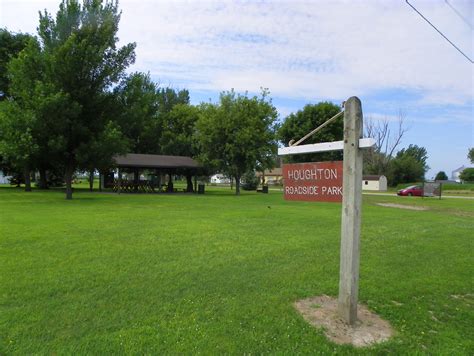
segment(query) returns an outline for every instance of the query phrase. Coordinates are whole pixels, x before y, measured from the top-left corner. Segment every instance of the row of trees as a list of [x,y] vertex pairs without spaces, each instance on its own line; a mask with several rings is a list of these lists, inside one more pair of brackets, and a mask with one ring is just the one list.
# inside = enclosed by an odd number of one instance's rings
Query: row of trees
[[[299,138],[340,111],[340,107],[328,102],[305,106],[302,110],[290,115],[281,125],[277,126],[277,112],[265,88],[259,96],[242,95],[231,91],[221,93],[218,103],[203,103],[196,106],[190,105],[189,91],[158,87],[146,73],[127,74],[125,70],[135,61],[135,43],[117,47],[117,34],[120,15],[116,1],[86,0],[81,3],[75,0],[63,0],[55,17],[45,11],[40,16],[37,37],[0,30],[1,47],[0,56],[0,161],[2,170],[24,173],[26,190],[31,190],[30,173],[37,170],[40,175],[40,187],[47,188],[47,171],[64,177],[66,185],[66,199],[72,199],[72,178],[75,171],[104,171],[113,166],[113,156],[127,152],[191,156],[198,159],[210,171],[218,171],[234,178],[236,183],[236,195],[240,192],[240,179],[244,174],[274,166],[278,141],[285,145],[292,139]],[[426,170],[426,149],[415,146],[411,146],[393,155],[404,133],[402,124],[397,142],[388,153],[383,151],[384,143],[390,134],[369,124],[369,137],[378,134],[380,142],[367,158],[365,173],[389,174],[391,182],[421,180]],[[314,142],[341,140],[344,131],[341,118],[307,141]],[[341,152],[294,156],[293,161],[337,160],[342,158]]]
[[47,12],[41,13],[37,37],[0,30],[2,42],[1,63],[4,69],[0,89],[0,152],[3,171],[23,171],[26,190],[31,190],[30,173],[38,170],[40,174],[40,187],[47,188],[47,172],[58,172],[64,176],[67,200],[72,198],[72,178],[75,171],[103,171],[113,166],[113,155],[129,152],[193,156],[212,170],[218,170],[236,179],[238,195],[240,178],[245,172],[270,167],[276,152],[275,127],[277,113],[268,96],[269,92],[263,89],[261,97],[236,94],[232,91],[222,93],[218,103],[207,103],[196,106],[190,105],[188,91],[157,87],[148,74],[140,73],[126,74],[125,69],[135,61],[135,43],[117,47],[117,34],[120,15],[116,1],[84,0],[81,5],[78,1],[63,1],[55,17]]

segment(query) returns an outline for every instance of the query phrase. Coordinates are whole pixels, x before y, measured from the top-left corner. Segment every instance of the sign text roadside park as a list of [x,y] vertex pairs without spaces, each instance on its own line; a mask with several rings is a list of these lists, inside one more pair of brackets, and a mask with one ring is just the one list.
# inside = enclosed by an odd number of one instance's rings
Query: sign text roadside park
[[290,164],[284,164],[282,168],[284,187],[284,196],[286,200],[301,201],[341,202],[342,202],[343,168],[343,161],[334,161],[332,162],[314,162]]

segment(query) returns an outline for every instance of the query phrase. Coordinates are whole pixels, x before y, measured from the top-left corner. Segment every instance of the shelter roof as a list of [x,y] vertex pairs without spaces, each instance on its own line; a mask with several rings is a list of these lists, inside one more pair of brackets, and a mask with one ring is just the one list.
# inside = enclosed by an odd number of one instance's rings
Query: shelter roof
[[130,167],[147,168],[198,168],[200,167],[199,163],[190,157],[184,156],[153,155],[151,154],[136,154],[131,153],[121,156],[116,156],[114,159],[118,167]]

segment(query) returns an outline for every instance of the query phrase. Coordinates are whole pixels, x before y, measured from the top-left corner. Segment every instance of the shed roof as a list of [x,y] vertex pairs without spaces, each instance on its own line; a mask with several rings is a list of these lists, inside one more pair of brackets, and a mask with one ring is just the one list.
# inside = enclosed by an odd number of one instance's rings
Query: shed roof
[[363,178],[363,180],[372,181],[376,181],[380,180],[381,177],[385,177],[382,175],[364,175]]
[[199,163],[190,157],[184,156],[153,155],[151,154],[136,154],[131,153],[121,156],[116,156],[114,159],[118,167],[128,167],[151,168],[198,168],[200,167]]

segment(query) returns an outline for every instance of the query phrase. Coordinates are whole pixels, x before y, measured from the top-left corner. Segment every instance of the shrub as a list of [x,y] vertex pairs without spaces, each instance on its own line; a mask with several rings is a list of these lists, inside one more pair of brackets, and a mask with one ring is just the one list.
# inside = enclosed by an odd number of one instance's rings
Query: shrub
[[259,182],[258,178],[256,176],[254,171],[249,171],[251,172],[247,172],[242,178],[243,182],[242,187],[242,189],[247,190],[256,190],[257,187]]
[[474,168],[465,168],[461,173],[459,177],[463,182],[470,182],[468,183],[474,182]]

